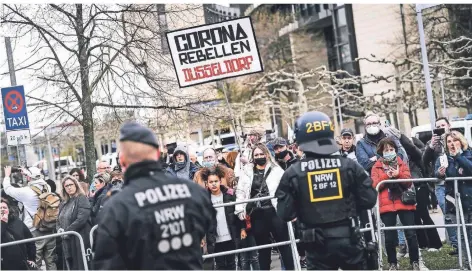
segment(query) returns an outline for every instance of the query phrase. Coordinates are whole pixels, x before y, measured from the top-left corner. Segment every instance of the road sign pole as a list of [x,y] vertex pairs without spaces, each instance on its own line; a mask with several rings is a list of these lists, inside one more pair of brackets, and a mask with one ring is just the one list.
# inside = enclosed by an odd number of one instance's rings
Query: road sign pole
[[[9,72],[11,84],[11,86],[17,86],[16,76],[15,72],[15,68],[12,49],[10,37],[5,37],[5,42],[7,57]],[[18,161],[20,166],[21,166],[21,158],[19,157],[22,157],[25,164],[25,166],[27,162],[26,157],[26,150],[25,145],[19,145],[19,143],[17,139],[17,144],[16,148],[17,148]],[[9,149],[8,144],[7,147],[7,156],[8,154],[8,147]],[[24,102],[26,105],[26,100]]]
[[435,113],[433,97],[429,67],[425,37],[423,22],[422,15],[422,8],[427,8],[417,4],[416,7],[417,16],[417,20],[419,32],[420,42],[422,57],[423,69],[425,78],[425,82],[427,95],[428,106],[431,125],[432,131],[435,127]]

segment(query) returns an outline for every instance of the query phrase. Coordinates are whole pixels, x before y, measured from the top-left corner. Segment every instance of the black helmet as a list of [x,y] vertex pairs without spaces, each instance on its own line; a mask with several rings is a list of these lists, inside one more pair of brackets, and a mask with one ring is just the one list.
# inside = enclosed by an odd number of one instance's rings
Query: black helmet
[[294,131],[297,143],[302,151],[305,152],[323,155],[329,155],[339,150],[336,142],[334,138],[334,130],[333,123],[327,115],[321,112],[315,111],[307,112],[297,119]]

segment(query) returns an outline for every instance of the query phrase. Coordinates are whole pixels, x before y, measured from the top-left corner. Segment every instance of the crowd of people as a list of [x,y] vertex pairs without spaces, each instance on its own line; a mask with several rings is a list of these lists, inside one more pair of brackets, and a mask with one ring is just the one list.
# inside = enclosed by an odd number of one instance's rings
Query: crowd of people
[[[45,181],[41,168],[31,167],[12,172],[12,167],[5,167],[1,205],[2,243],[75,230],[84,240],[87,259],[90,265],[93,249],[90,245],[90,231],[100,218],[102,208],[109,198],[121,190],[124,182],[120,166],[112,169],[107,162],[99,162],[92,184],[87,183],[83,170],[74,169],[57,184],[49,180]],[[297,147],[281,137],[265,141],[263,131],[251,130],[239,150],[223,153],[212,148],[204,150],[201,165],[185,145],[178,146],[172,152],[161,155],[161,162],[166,174],[197,183],[206,190],[213,204],[245,201],[249,199],[274,196],[285,170],[305,156]],[[340,154],[359,163],[370,176],[375,187],[384,180],[435,177],[441,180],[448,177],[472,177],[472,153],[465,138],[460,132],[452,130],[446,117],[436,120],[436,127],[445,129],[443,134],[435,134],[426,145],[416,138],[409,138],[393,127],[382,126],[379,115],[369,114],[364,118],[365,132],[364,137],[355,143],[355,133],[350,129],[342,129],[338,141]],[[289,240],[288,225],[277,214],[277,199],[265,200],[216,208],[216,220],[201,242],[202,253],[213,253],[280,242]],[[447,225],[456,222],[453,182],[438,181],[415,183],[409,182],[380,184],[379,189],[380,218],[385,226],[434,225],[428,209],[438,201]],[[80,270],[84,268],[78,240],[72,236],[67,235],[57,238],[45,239],[30,243],[2,248],[2,270],[40,268],[44,260],[47,270],[66,269]],[[398,258],[408,255],[413,270],[426,269],[420,258],[420,248],[431,251],[440,250],[443,245],[436,228],[412,230],[385,231],[385,241],[389,270],[398,270]],[[205,269],[230,270],[271,270],[271,258],[274,253],[278,254],[283,269],[293,270],[295,265],[290,245],[207,259],[204,263]],[[472,223],[472,184],[468,182],[458,182],[466,223]],[[457,255],[457,239],[456,228],[449,227],[447,233],[454,250],[450,255]],[[297,247],[301,267],[306,267],[304,243],[299,243]],[[50,213],[57,218],[52,227],[48,220],[48,211],[57,205],[57,212]],[[27,180],[27,184],[22,187],[11,180],[19,176]],[[363,226],[369,221],[367,213],[358,215]],[[297,235],[299,223],[295,220],[292,224]],[[372,239],[370,232],[363,235],[366,241]]]

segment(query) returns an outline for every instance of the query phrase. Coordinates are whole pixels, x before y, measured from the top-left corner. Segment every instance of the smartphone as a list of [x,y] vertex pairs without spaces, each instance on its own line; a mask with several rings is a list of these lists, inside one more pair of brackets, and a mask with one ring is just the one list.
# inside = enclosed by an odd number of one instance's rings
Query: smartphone
[[444,154],[440,156],[440,163],[441,167],[447,168],[448,166],[448,160],[446,155]]
[[433,134],[437,136],[442,136],[445,132],[445,128],[438,128],[433,130]]

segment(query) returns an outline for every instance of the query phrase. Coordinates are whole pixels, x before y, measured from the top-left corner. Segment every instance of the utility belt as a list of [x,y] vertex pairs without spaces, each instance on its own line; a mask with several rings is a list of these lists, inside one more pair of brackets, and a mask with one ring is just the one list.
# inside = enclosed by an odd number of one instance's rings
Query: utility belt
[[300,223],[300,241],[306,243],[315,243],[319,245],[324,245],[325,238],[350,238],[352,244],[356,244],[360,242],[361,236],[358,220],[354,218],[350,218],[347,220],[342,221],[329,225],[323,225],[323,227],[308,227],[302,223]]

